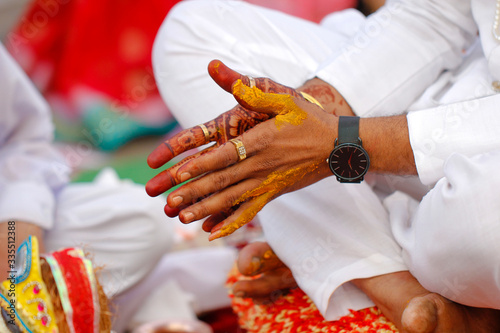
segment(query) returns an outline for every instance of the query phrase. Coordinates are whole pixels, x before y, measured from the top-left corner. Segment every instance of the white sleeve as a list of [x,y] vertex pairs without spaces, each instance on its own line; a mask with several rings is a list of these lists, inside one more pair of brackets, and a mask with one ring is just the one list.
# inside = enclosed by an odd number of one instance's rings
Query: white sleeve
[[498,149],[500,145],[500,137],[497,132],[500,127],[500,114],[497,109],[500,104],[500,94],[441,106],[424,110],[411,112],[407,115],[411,145],[414,153],[417,169],[420,179],[424,184],[431,185],[444,176],[444,163],[454,153],[458,153],[468,157]]
[[53,136],[53,127],[50,117],[49,107],[22,71],[13,60],[2,45],[0,45],[0,221],[19,220],[36,224],[44,228],[49,228],[53,225],[55,204],[55,192],[67,182],[69,170],[62,157],[52,144]]
[[477,35],[477,27],[472,17],[470,0],[404,0],[389,2],[377,12],[369,17],[350,43],[341,47],[342,52],[321,65],[315,75],[334,86],[343,96],[357,115],[366,117],[399,114],[405,111],[408,107],[437,77],[444,70],[456,67],[461,62],[464,49],[468,47]]

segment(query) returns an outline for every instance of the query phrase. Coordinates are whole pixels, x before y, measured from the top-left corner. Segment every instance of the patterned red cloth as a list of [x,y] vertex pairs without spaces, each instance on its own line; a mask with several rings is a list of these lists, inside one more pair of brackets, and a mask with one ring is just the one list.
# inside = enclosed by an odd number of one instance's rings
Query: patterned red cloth
[[[301,289],[297,288],[286,295],[281,297],[270,305],[255,305],[252,300],[247,298],[238,298],[231,295],[233,309],[238,316],[240,325],[250,333],[279,333],[296,332],[313,333],[317,332],[326,333],[345,333],[349,332],[358,333],[382,333],[399,332],[392,322],[382,315],[377,306],[357,311],[351,310],[349,315],[343,317],[336,321],[326,321],[308,296]],[[227,283],[230,288],[237,280],[246,279],[235,268],[230,274]]]

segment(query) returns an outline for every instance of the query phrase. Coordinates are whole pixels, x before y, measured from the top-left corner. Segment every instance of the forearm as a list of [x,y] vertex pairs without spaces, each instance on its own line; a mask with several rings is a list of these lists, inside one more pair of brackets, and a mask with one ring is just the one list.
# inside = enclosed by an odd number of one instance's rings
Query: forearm
[[[403,175],[417,174],[412,148],[410,142],[408,128],[408,124],[406,115],[397,115],[399,116],[368,118],[362,118],[360,121],[360,137],[362,138],[363,146],[367,151],[370,157],[371,162],[370,171],[374,172]],[[308,81],[296,90],[307,92],[319,101],[327,113],[339,116],[355,116],[350,106],[340,93],[333,87],[318,77]],[[333,129],[337,134],[337,128]]]
[[396,116],[371,118],[360,118],[360,128],[359,132],[364,147],[370,157],[370,171],[379,173],[403,175],[416,175],[417,173],[412,149],[409,138],[407,118],[405,114]]

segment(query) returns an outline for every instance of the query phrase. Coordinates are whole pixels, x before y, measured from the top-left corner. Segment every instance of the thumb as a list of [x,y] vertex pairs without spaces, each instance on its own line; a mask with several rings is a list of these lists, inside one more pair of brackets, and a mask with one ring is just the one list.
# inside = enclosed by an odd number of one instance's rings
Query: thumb
[[208,71],[213,80],[223,89],[228,92],[233,94],[240,105],[250,110],[274,116],[280,114],[287,113],[292,108],[296,107],[293,96],[300,96],[295,89],[279,84],[268,78],[262,78],[252,79],[231,69],[219,60],[212,60],[208,66]]
[[232,85],[238,80],[242,80],[248,85],[250,81],[248,77],[241,74],[227,67],[224,63],[219,60],[212,60],[208,66],[208,72],[211,77],[221,88],[230,93],[232,92]]
[[233,84],[232,91],[233,95],[240,105],[252,111],[263,113],[273,116],[290,112],[292,110],[297,108],[295,101],[295,97],[286,93],[281,94],[264,92],[256,86],[250,87],[243,84],[242,79]]

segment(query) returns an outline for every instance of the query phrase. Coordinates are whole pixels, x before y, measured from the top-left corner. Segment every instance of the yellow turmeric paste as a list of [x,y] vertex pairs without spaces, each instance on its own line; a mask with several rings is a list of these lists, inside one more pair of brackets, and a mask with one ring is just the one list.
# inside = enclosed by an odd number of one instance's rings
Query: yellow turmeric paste
[[[296,168],[283,172],[277,171],[270,174],[260,186],[242,195],[233,205],[245,202],[250,204],[235,221],[221,228],[219,233],[212,240],[229,235],[247,223],[251,221],[262,208],[277,195],[281,193],[284,189],[292,185],[304,177],[304,176],[318,168],[319,164],[313,164],[304,168]],[[275,124],[279,130],[284,124],[299,125],[307,118],[307,113],[295,104],[294,97],[288,94],[265,93],[256,87],[249,87],[243,84],[240,79],[233,85],[233,94],[249,105],[261,110],[268,112],[275,116]]]
[[221,63],[219,62],[217,62],[214,66],[215,73],[218,74],[219,74],[219,68]]
[[313,164],[305,168],[297,168],[282,172],[277,171],[270,174],[264,182],[258,187],[242,195],[234,204],[235,205],[246,201],[251,202],[251,205],[243,211],[241,215],[233,222],[221,228],[219,233],[216,238],[228,236],[241,227],[252,220],[263,207],[277,195],[281,193],[286,188],[292,185],[300,180],[309,173],[312,172],[318,168],[319,164]]
[[304,110],[297,106],[294,100],[294,97],[288,94],[265,93],[256,87],[249,87],[243,84],[242,80],[238,80],[233,86],[233,94],[249,105],[261,110],[265,110],[267,112],[273,112],[272,115],[275,115],[275,123],[278,129],[285,124],[299,125],[307,118],[307,114]]

